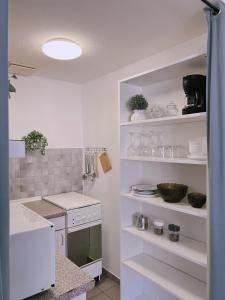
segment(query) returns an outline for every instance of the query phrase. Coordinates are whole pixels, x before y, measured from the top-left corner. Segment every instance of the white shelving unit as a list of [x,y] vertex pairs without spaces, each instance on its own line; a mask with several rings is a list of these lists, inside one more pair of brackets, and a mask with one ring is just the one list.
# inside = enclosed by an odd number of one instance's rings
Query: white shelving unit
[[141,254],[124,261],[123,265],[138,273],[144,277],[154,282],[167,291],[177,299],[188,300],[206,300],[206,284],[180,271],[149,256],[145,254]]
[[149,300],[149,297],[148,296],[143,294],[144,295],[138,296],[134,299],[136,300]]
[[123,122],[119,125],[124,126],[143,126],[150,125],[152,126],[163,125],[180,124],[198,122],[205,121],[206,119],[206,113],[197,113],[193,115],[182,115],[170,117],[166,117],[153,119],[149,119],[140,121],[136,121],[130,122],[131,121],[125,122]]
[[122,156],[121,159],[124,160],[132,160],[137,161],[154,162],[165,163],[182,164],[199,165],[205,166],[207,165],[207,161],[189,159],[187,158],[168,158],[150,157],[139,157],[141,156],[130,157]]
[[201,209],[193,208],[190,204],[186,202],[172,203],[165,202],[161,197],[151,197],[151,198],[132,195],[131,193],[123,193],[122,196],[131,200],[140,202],[159,207],[159,208],[163,208],[175,211],[193,216],[195,216],[201,218],[207,218],[207,210],[205,207]]
[[206,244],[180,235],[180,239],[179,243],[172,243],[168,238],[168,234],[166,231],[164,235],[160,236],[155,235],[152,231],[140,231],[132,226],[123,228],[123,231],[149,243],[152,244],[169,252],[171,252],[183,258],[199,265],[203,267],[207,267]]
[[[174,158],[144,157],[137,156],[131,157],[126,155],[126,150],[129,145],[129,132],[164,131],[168,143],[182,146],[187,148],[189,139],[206,136],[206,113],[198,113],[190,115],[182,115],[181,110],[185,104],[182,83],[182,77],[188,74],[198,73],[205,74],[205,53],[200,53],[183,60],[124,80],[119,82],[120,98],[120,135],[121,165],[120,169],[121,179],[121,300],[203,300],[207,300],[207,274],[208,270],[207,263],[207,206],[200,209],[193,208],[185,199],[178,203],[167,203],[160,197],[145,197],[137,196],[129,192],[131,184],[144,183],[151,183],[176,182],[188,185],[188,191],[207,193],[207,161],[194,160],[186,158]],[[167,117],[134,122],[129,121],[130,113],[127,109],[126,102],[131,96],[142,93],[152,105],[157,104],[165,107],[171,100],[177,104],[180,114],[174,117]],[[164,219],[166,226],[171,223],[180,225],[181,233],[179,242],[170,242],[166,229],[163,236],[156,236],[153,231],[140,231],[132,226],[132,215],[138,211],[153,219]]]

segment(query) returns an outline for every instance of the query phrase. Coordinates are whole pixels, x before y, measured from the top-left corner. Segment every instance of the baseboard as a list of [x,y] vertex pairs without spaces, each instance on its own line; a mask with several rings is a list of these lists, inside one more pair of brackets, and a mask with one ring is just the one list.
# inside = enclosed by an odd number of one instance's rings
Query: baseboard
[[103,269],[103,275],[105,275],[110,278],[111,278],[119,284],[120,284],[120,279],[116,276],[104,268]]

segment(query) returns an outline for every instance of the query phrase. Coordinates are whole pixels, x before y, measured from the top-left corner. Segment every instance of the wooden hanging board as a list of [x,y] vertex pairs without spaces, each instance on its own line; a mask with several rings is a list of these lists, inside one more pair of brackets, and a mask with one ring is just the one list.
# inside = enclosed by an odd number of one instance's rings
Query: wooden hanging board
[[99,157],[100,163],[101,161],[102,168],[105,173],[112,169],[112,168],[108,154],[105,152],[103,152]]

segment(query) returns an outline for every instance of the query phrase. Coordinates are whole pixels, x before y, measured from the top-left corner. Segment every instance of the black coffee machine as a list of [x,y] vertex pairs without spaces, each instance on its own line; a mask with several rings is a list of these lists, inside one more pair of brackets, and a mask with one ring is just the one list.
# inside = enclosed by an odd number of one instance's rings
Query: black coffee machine
[[191,74],[193,75],[188,75],[184,77],[183,78],[183,87],[185,94],[187,98],[187,104],[182,110],[182,114],[190,114],[194,113],[205,112],[206,110],[206,76],[198,74]]

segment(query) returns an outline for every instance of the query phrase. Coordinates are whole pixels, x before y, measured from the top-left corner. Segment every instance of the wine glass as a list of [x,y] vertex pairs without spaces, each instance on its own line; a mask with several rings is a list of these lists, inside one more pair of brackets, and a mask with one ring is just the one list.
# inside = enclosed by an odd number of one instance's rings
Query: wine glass
[[130,144],[128,148],[127,149],[127,155],[130,156],[135,156],[139,154],[140,138],[140,134],[135,132],[130,132],[129,134]]

